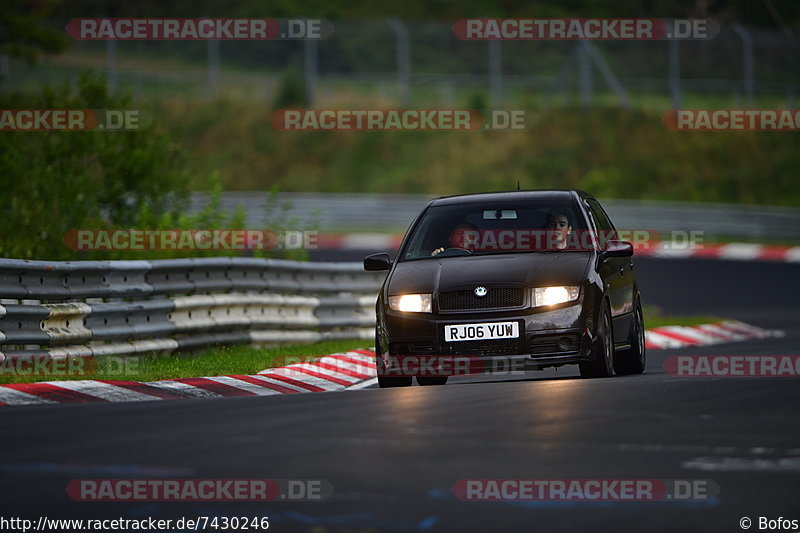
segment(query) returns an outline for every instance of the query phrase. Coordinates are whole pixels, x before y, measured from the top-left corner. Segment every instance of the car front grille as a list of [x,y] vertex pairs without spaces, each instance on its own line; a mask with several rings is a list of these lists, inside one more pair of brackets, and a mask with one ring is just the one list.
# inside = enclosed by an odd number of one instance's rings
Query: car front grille
[[464,356],[468,355],[486,357],[506,355],[518,355],[524,353],[521,339],[499,339],[497,340],[475,341],[466,341],[443,343],[443,349],[444,355]]
[[523,288],[488,288],[486,295],[482,297],[476,296],[472,290],[466,290],[443,292],[438,295],[439,311],[456,311],[479,310],[511,308],[523,307],[525,300],[525,293]]

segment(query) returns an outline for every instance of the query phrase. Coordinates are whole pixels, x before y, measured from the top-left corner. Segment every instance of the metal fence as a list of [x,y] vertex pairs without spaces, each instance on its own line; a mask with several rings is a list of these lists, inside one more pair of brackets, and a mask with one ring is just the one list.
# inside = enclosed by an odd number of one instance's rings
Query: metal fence
[[122,355],[155,352],[187,351],[218,344],[223,345],[243,343],[257,345],[341,338],[373,338],[375,296],[386,273],[366,272],[358,263],[310,263],[252,258],[222,257],[172,260],[55,262],[0,259],[0,358],[46,354],[52,357]]
[[[142,99],[181,96],[207,98],[222,96],[272,102],[287,71],[298,73],[309,105],[363,104],[468,106],[477,92],[486,95],[487,104],[495,107],[555,102],[589,106],[606,95],[625,107],[680,107],[684,105],[739,106],[765,105],[794,107],[800,85],[798,43],[780,30],[737,25],[723,26],[719,34],[708,40],[662,41],[464,41],[455,36],[450,22],[390,20],[334,21],[334,34],[320,41],[76,41],[62,59],[36,69],[20,61],[5,62],[2,85],[14,89],[35,88],[43,82],[75,81],[81,68],[103,68],[111,90],[127,90]],[[171,62],[161,65],[155,58],[169,58]]]

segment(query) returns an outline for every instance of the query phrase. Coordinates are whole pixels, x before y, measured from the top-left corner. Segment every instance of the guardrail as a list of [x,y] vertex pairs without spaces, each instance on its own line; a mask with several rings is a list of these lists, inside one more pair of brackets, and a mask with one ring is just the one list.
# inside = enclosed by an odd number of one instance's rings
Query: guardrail
[[[668,235],[671,231],[703,231],[708,242],[715,237],[759,239],[779,239],[800,241],[800,209],[787,207],[639,200],[600,199],[618,229],[653,229]],[[321,228],[334,227],[342,231],[380,231],[397,232],[404,231],[433,196],[416,194],[324,193],[279,193],[278,198],[279,203],[289,202],[292,207],[286,215],[298,217],[303,224],[312,225],[316,222]],[[247,213],[247,228],[261,228],[270,226],[264,215],[268,195],[249,192],[227,192],[222,195],[221,209],[228,212],[242,205]],[[197,211],[208,203],[208,195],[196,192],[191,199],[190,211]],[[373,249],[369,242],[365,240],[363,250]]]
[[381,272],[364,272],[360,263],[311,263],[253,258],[222,257],[147,261],[97,261],[55,262],[0,259],[0,358],[46,354],[52,357],[122,355],[155,352],[187,351],[217,344],[240,344],[264,345],[285,342],[305,342],[337,338],[373,338],[375,295],[386,275]]

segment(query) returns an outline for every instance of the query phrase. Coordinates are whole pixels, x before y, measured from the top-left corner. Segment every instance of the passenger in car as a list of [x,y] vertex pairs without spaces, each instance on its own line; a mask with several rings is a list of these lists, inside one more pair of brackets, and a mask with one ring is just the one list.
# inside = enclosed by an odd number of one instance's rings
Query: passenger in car
[[565,249],[568,244],[568,240],[569,236],[572,232],[572,226],[569,213],[563,210],[551,211],[548,215],[544,227],[547,232],[547,247],[553,249]]

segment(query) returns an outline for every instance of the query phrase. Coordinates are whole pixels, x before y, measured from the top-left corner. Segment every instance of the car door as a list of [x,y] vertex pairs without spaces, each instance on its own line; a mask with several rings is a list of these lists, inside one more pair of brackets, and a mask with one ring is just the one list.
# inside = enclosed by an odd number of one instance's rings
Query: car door
[[[624,343],[630,329],[633,305],[633,295],[634,277],[632,271],[632,262],[630,257],[607,257],[600,260],[600,274],[608,288],[615,342]],[[586,198],[586,204],[598,233],[598,240],[602,250],[606,249],[608,240],[617,240],[617,232],[606,213],[594,198]]]

